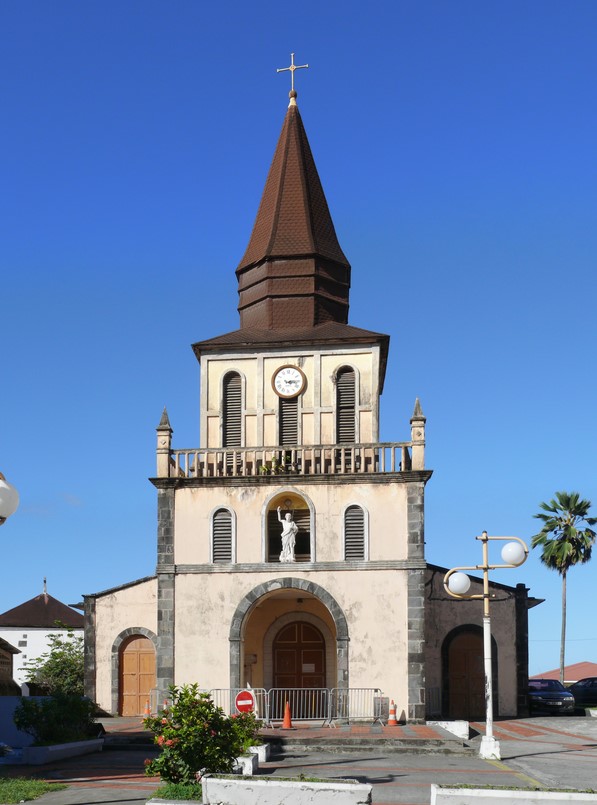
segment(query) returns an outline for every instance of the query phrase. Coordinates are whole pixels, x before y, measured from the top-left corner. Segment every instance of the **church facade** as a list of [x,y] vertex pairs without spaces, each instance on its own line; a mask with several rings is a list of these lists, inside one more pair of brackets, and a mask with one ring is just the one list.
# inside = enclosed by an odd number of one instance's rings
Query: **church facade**
[[[240,329],[192,345],[200,365],[200,445],[189,450],[175,447],[166,410],[157,428],[156,486],[158,507],[156,575],[85,597],[87,670],[86,691],[109,713],[138,714],[153,691],[164,692],[169,685],[197,681],[202,689],[325,690],[348,696],[350,692],[375,690],[398,703],[398,713],[415,722],[426,717],[426,644],[435,654],[450,626],[444,617],[429,623],[427,595],[431,576],[425,560],[424,517],[425,487],[432,474],[425,464],[425,418],[418,400],[398,442],[379,441],[379,401],[383,388],[390,337],[348,324],[350,265],[340,247],[293,91],[247,250],[237,269]],[[510,680],[501,693],[503,711],[517,711],[526,670],[525,643],[505,656]],[[504,622],[504,647],[519,608],[518,628],[525,634],[527,593]]]

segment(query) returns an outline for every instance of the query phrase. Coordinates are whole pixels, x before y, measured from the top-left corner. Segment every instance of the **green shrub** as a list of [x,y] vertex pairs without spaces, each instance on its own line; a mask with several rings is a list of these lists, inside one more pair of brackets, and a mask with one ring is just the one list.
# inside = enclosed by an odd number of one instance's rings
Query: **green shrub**
[[44,745],[86,740],[97,735],[98,728],[94,721],[96,706],[92,701],[86,698],[59,693],[51,697],[43,698],[24,698],[15,710],[13,719],[16,727],[34,737],[34,745]]
[[[36,686],[43,695],[55,695],[60,693],[75,696],[84,696],[84,637],[75,634],[71,628],[63,627],[66,631],[66,636],[59,634],[52,634],[48,636],[49,651],[32,661],[27,668],[27,682]],[[62,624],[56,620],[56,628],[61,628]]]
[[150,775],[160,775],[163,780],[170,783],[196,783],[198,772],[222,773],[232,771],[235,760],[254,740],[260,725],[255,716],[230,718],[226,716],[222,709],[215,705],[209,694],[200,692],[197,684],[169,687],[171,705],[159,712],[157,716],[145,718],[144,724],[154,735],[155,742],[162,750],[157,758],[146,762],[146,773]]
[[247,752],[250,747],[258,744],[261,742],[257,737],[258,732],[261,727],[261,723],[251,711],[247,713],[240,713],[230,717],[233,722],[233,726],[238,742],[240,749],[239,755]]

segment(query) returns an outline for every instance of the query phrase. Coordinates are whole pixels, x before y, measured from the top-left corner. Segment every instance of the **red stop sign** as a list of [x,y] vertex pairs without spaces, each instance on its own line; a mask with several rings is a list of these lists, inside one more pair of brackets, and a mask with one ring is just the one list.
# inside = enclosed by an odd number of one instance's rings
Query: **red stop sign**
[[235,705],[238,712],[252,712],[255,707],[255,698],[253,693],[248,690],[241,690],[236,696],[235,701]]

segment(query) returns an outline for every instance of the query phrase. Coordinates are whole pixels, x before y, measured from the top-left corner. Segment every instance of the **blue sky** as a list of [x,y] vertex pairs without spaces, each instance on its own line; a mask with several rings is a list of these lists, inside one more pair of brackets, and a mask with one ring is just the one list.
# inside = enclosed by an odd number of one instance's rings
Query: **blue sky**
[[[353,267],[350,322],[391,335],[390,359],[382,404],[382,439],[409,439],[409,420],[417,395],[428,418],[427,554],[429,561],[451,567],[481,561],[476,534],[533,536],[539,503],[563,488],[597,501],[595,470],[597,187],[596,151],[597,5],[591,0],[404,2],[205,3],[188,0],[85,0],[5,0],[0,9],[0,187],[0,274],[2,354],[0,468],[21,492],[21,508],[1,530],[3,567],[0,612],[40,593],[45,574],[50,592],[64,602],[155,572],[155,490],[147,479],[155,473],[155,428],[166,404],[177,448],[198,446],[198,367],[189,344],[237,328],[235,268],[245,249],[287,103],[289,53],[311,68],[296,73],[297,98],[342,246]],[[494,573],[506,585],[524,581],[545,603],[530,612],[531,673],[558,666],[561,581],[533,553],[523,569]],[[595,588],[597,560],[569,574],[567,661],[597,660],[597,630],[585,607]]]

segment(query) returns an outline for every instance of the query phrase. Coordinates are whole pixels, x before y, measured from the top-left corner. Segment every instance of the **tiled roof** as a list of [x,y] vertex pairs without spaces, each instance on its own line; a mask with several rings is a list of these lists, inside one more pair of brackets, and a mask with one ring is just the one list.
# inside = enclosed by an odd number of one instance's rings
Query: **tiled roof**
[[2,650],[13,655],[21,653],[20,649],[15,647],[4,639],[0,638],[0,650]]
[[247,249],[237,269],[241,328],[283,330],[314,326],[330,321],[346,324],[348,317],[350,266],[340,246],[298,108],[292,103],[286,115]]
[[245,328],[237,330],[194,344],[193,349],[197,352],[205,351],[209,347],[248,345],[249,346],[296,342],[322,342],[362,341],[375,342],[385,340],[389,340],[389,336],[349,325],[335,322],[328,322],[317,326],[290,328],[281,333],[267,329]]
[[339,244],[326,200],[297,105],[291,105],[288,109],[270,169],[248,247],[238,267],[239,272],[251,265],[258,263],[266,258],[316,254],[348,266],[348,262]]
[[[564,666],[564,678],[566,682],[574,682],[587,677],[597,677],[597,663],[586,661]],[[560,669],[559,668],[535,675],[530,678],[559,679],[560,675]]]
[[84,628],[84,616],[72,609],[47,593],[43,593],[12,609],[0,614],[0,627],[56,628],[56,622],[72,628]]
[[276,345],[280,347],[317,344],[321,346],[339,344],[379,344],[381,353],[380,358],[380,381],[383,388],[390,339],[387,335],[336,322],[328,322],[317,326],[278,330],[245,328],[230,332],[192,345],[196,356],[199,360],[202,353],[224,349],[228,347],[237,350],[245,345],[249,351]]

